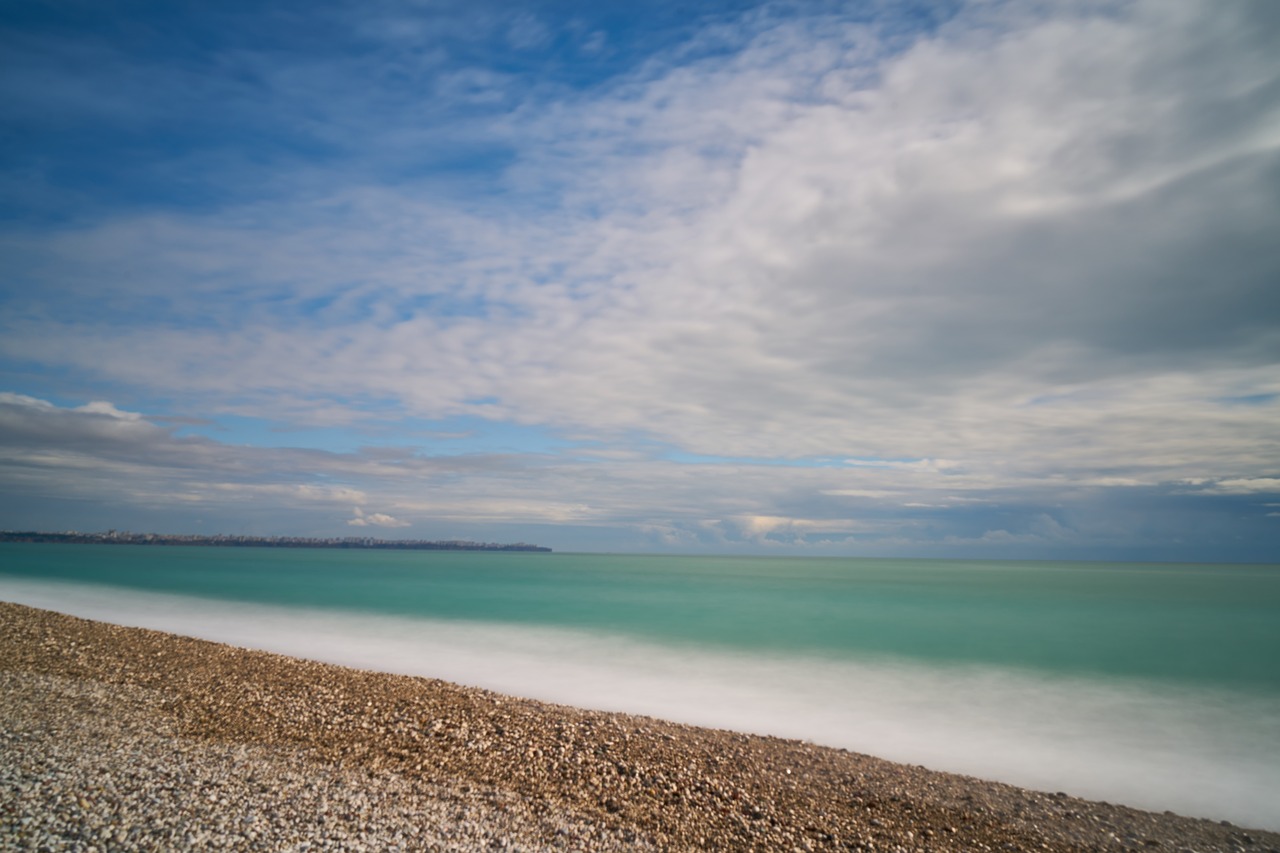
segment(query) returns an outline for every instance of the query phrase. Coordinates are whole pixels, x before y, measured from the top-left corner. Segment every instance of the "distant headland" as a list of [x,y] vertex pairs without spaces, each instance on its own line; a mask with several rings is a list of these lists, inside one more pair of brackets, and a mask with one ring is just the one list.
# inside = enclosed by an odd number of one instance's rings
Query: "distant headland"
[[418,540],[384,540],[365,537],[319,538],[279,536],[263,537],[219,534],[215,535],[135,533],[110,530],[106,532],[86,533],[74,531],[58,532],[0,531],[0,542],[185,546],[297,548],[364,549],[388,550],[487,551],[552,552],[551,548],[523,543],[506,544],[453,540],[434,541]]

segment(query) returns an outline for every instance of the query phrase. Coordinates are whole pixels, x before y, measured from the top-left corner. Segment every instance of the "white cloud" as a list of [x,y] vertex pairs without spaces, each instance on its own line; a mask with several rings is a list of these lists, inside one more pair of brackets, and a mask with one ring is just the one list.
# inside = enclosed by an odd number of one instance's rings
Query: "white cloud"
[[239,497],[254,497],[283,498],[311,503],[345,504],[354,502],[363,503],[368,499],[366,494],[359,490],[341,487],[321,486],[309,484],[255,484],[218,482],[194,484],[201,492],[226,493],[233,493]]
[[[650,70],[598,95],[558,105],[515,131],[530,138],[514,176],[533,171],[562,185],[567,206],[552,211],[490,210],[482,218],[386,190],[343,189],[329,199],[353,218],[258,230],[266,220],[296,221],[296,212],[273,203],[241,229],[204,221],[156,219],[59,237],[58,258],[85,258],[85,286],[138,257],[145,240],[157,289],[195,274],[217,293],[255,281],[256,296],[331,297],[322,328],[258,322],[210,332],[11,323],[9,354],[94,369],[118,380],[250,399],[261,411],[279,391],[345,398],[373,393],[426,417],[463,412],[600,432],[641,429],[694,452],[768,457],[825,454],[954,459],[959,466],[1004,455],[1023,466],[1100,465],[1120,455],[1169,475],[1169,462],[1204,450],[1209,433],[1227,459],[1267,439],[1267,410],[1220,412],[1208,401],[1227,375],[1247,391],[1274,386],[1272,366],[1232,365],[1233,333],[1208,362],[1188,371],[1179,354],[1116,351],[1154,327],[1148,300],[1180,305],[1189,322],[1205,324],[1198,279],[1168,299],[1167,276],[1138,269],[1156,257],[1185,268],[1177,249],[1221,218],[1225,231],[1277,216],[1263,196],[1230,176],[1276,156],[1274,107],[1244,112],[1250,95],[1275,76],[1274,64],[1238,44],[1231,13],[1197,3],[1120,5],[1114,15],[1011,16],[1012,23],[980,8],[898,56],[879,48],[873,29],[800,21],[778,23],[729,56]],[[453,316],[403,310],[426,295],[485,309]],[[1201,78],[1182,72],[1183,57],[1199,50]],[[1182,184],[1200,181],[1194,209],[1184,209]],[[1071,395],[1030,408],[1022,402],[1064,391]],[[223,310],[239,324],[246,311],[232,299]],[[1229,111],[1231,121],[1211,123],[1209,110]],[[1087,431],[1088,444],[1060,439]],[[1239,293],[1261,284],[1236,278]]]
[[775,516],[752,515],[733,519],[744,533],[750,537],[757,539],[780,533],[798,535],[870,532],[878,529],[874,526],[854,519],[838,518],[822,518],[818,519]]
[[[61,501],[60,507],[104,507],[97,526],[155,527],[131,520],[162,512],[177,518],[167,529],[190,530],[189,510],[215,529],[236,531],[251,516],[264,534],[270,530],[328,536],[347,526],[413,528],[414,537],[519,539],[572,548],[568,543],[613,542],[615,547],[691,550],[794,546],[814,550],[892,553],[932,547],[977,548],[1016,545],[1074,548],[1094,537],[1167,541],[1167,531],[1187,532],[1181,515],[1144,517],[1137,533],[1123,513],[1086,511],[1102,487],[1030,476],[1012,485],[940,472],[861,468],[673,463],[650,458],[580,459],[575,454],[430,456],[406,448],[336,453],[223,444],[207,439],[186,439],[143,421],[146,430],[125,441],[114,435],[57,428],[63,418],[84,419],[88,415],[36,400],[26,406],[30,423],[16,431],[0,416],[0,515],[13,520],[41,500]],[[1162,490],[1143,487],[1136,493],[1143,501],[1178,495],[1181,485]]]
[[[1219,494],[1255,493],[1280,468],[1277,381],[1280,259],[1272,246],[1280,216],[1270,177],[1280,160],[1279,72],[1256,6],[1183,0],[1076,5],[971,3],[938,32],[914,40],[836,18],[764,13],[725,23],[619,79],[575,93],[537,89],[477,67],[430,71],[431,90],[444,97],[524,103],[465,131],[514,153],[500,180],[464,203],[429,182],[373,180],[361,162],[299,168],[252,201],[206,213],[123,213],[68,230],[8,232],[4,251],[28,292],[0,322],[0,354],[187,403],[187,412],[239,413],[323,426],[470,414],[595,440],[574,459],[457,460],[262,453],[176,438],[153,421],[98,402],[39,422],[68,430],[67,440],[30,457],[80,466],[145,466],[177,494],[188,494],[184,464],[217,472],[200,480],[281,489],[316,485],[315,471],[340,478],[395,515],[632,525],[673,543],[696,535],[898,531],[903,519],[846,519],[852,509],[888,504],[961,515],[1001,501],[1035,501],[1048,490],[1143,490],[1195,479]],[[415,152],[429,133],[399,88],[372,106],[331,67],[322,81],[334,94],[317,134],[333,141],[378,125],[376,152]],[[683,466],[653,461],[649,446],[744,459],[851,458],[848,469]],[[24,448],[39,444],[30,402],[0,410]],[[295,95],[305,69],[274,68],[271,83]],[[508,35],[532,46],[542,25],[530,18]],[[420,27],[384,21],[401,38],[425,38]],[[97,442],[109,427],[121,443],[109,459]],[[272,479],[234,473],[248,458]],[[1223,405],[1224,396],[1259,398],[1259,405]],[[153,455],[132,453],[145,436]]]
[[1211,486],[1207,490],[1215,493],[1244,495],[1249,494],[1280,494],[1280,478],[1254,477],[1256,478],[1238,478],[1221,480]]
[[96,415],[103,415],[115,419],[135,422],[142,420],[142,414],[120,410],[110,402],[102,401],[94,401],[76,408],[75,411]]
[[366,514],[359,508],[353,508],[354,517],[345,522],[351,526],[374,526],[390,528],[411,527],[411,522],[401,520],[384,513],[376,513]]

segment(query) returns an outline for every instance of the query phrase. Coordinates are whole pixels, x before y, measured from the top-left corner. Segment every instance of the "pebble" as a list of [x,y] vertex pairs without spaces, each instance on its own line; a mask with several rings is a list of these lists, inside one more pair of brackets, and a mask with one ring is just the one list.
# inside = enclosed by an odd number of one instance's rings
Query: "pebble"
[[85,620],[0,602],[0,850],[490,850],[774,850],[1045,851],[1157,849],[1173,851],[1280,850],[1280,835],[1017,788],[794,741],[683,726],[654,719],[552,706],[430,680],[360,671]]

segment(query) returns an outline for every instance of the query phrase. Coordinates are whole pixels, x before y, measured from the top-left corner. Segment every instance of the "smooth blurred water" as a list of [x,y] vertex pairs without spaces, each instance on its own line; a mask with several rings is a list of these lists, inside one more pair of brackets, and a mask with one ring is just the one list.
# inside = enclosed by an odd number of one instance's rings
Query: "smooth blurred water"
[[433,676],[544,699],[810,740],[1004,781],[1280,829],[1280,566],[645,556],[461,552],[420,552],[0,544],[0,598],[100,618],[371,668]]

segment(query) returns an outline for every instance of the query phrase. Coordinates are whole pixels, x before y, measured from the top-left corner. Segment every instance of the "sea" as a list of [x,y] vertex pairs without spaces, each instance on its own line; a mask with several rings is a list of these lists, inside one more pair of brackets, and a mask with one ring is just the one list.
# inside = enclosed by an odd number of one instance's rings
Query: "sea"
[[1042,790],[1280,831],[1280,565],[1001,561],[187,547],[0,543],[0,600],[368,669],[425,676],[578,707],[636,713],[699,725],[787,737]]

